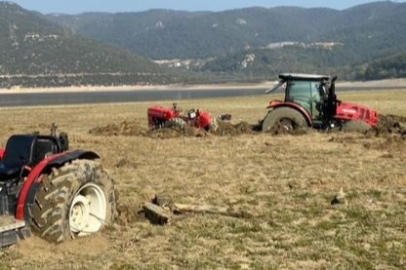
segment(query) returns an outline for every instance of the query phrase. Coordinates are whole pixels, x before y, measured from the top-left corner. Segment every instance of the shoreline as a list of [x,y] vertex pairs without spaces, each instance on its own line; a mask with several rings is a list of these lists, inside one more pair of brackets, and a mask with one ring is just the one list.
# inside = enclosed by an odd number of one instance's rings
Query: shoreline
[[[266,89],[272,87],[276,81],[267,81],[269,82],[253,83],[236,83],[214,84],[182,85],[184,84],[162,85],[150,85],[146,86],[138,85],[112,86],[91,86],[59,87],[39,88],[35,88],[13,87],[9,89],[0,89],[0,94],[31,93],[49,93],[72,92],[98,92],[121,91],[136,91],[159,90],[163,91],[172,90],[216,90],[239,89],[245,89],[249,88],[256,89]],[[348,81],[338,82],[336,85],[340,87],[405,87],[406,90],[406,79],[389,79],[391,80],[367,81]]]
[[262,83],[239,83],[215,84],[211,84],[203,85],[205,84],[187,85],[180,84],[166,85],[150,85],[146,86],[136,85],[112,86],[90,86],[60,87],[38,88],[33,88],[13,87],[9,89],[0,89],[0,94],[29,93],[48,93],[71,92],[99,92],[122,91],[137,91],[158,90],[162,91],[173,90],[216,90],[239,89],[244,89],[248,88],[257,89],[267,88],[273,85],[273,82],[266,82]]

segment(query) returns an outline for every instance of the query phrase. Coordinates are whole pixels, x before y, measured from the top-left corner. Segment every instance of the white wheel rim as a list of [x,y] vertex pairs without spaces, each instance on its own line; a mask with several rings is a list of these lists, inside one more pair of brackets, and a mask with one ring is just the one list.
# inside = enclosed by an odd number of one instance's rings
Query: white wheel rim
[[85,236],[97,232],[104,225],[106,218],[106,208],[107,204],[106,197],[102,189],[98,186],[92,183],[90,183],[82,186],[75,195],[69,210],[69,223],[71,232],[79,236]]

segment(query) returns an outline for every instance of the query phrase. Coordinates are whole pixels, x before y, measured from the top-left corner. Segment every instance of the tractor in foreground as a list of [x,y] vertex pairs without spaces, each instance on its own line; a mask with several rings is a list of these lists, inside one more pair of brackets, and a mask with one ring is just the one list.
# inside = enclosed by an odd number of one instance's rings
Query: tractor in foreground
[[182,109],[180,109],[175,102],[172,107],[154,106],[149,107],[147,111],[148,117],[148,124],[150,129],[160,129],[165,128],[178,127],[182,128],[186,126],[190,126],[210,132],[216,131],[218,127],[216,118],[213,118],[208,112],[198,109],[191,109],[186,112],[186,114],[182,114]]
[[95,152],[80,150],[69,150],[69,141],[66,133],[56,134],[56,125],[51,130],[51,135],[30,134],[12,135],[8,140],[4,149],[0,148],[0,248],[9,246],[34,234],[52,243],[60,243],[70,239],[89,235],[97,232],[107,224],[111,223],[116,215],[116,205],[113,181],[102,167],[100,163],[95,160],[100,158]]
[[374,110],[365,106],[341,101],[337,99],[335,91],[335,84],[337,77],[333,77],[322,75],[298,74],[280,74],[278,83],[272,88],[266,91],[266,93],[271,93],[282,87],[285,93],[284,100],[272,100],[268,106],[268,113],[262,121],[262,131],[268,132],[274,128],[281,127],[287,131],[291,131],[301,129],[313,128],[327,130],[339,130],[346,131],[365,132],[377,126],[379,120],[378,113]]

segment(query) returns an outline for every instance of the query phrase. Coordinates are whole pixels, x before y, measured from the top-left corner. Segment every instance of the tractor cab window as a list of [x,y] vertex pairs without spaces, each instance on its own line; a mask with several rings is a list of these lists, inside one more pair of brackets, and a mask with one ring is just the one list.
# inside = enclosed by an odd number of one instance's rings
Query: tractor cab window
[[320,82],[310,82],[311,86],[311,97],[313,105],[314,105],[322,100],[324,96],[324,93],[322,93],[323,89]]
[[310,113],[311,113],[311,106],[310,102],[311,98],[311,83],[307,81],[293,81],[288,84],[288,90],[287,101],[297,103],[300,105]]
[[289,83],[287,101],[298,103],[300,105],[310,113],[314,117],[312,118],[316,118],[319,114],[317,107],[321,100],[320,90],[321,90],[320,86],[320,82],[316,81],[293,81]]
[[302,97],[306,96],[309,97],[310,95],[310,83],[306,81],[294,81],[290,83],[289,88],[289,97],[293,98],[298,97]]

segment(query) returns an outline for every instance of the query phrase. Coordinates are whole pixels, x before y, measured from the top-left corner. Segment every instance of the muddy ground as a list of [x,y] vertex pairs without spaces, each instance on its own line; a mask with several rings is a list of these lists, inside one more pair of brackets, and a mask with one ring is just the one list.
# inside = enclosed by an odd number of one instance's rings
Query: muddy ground
[[227,122],[218,122],[219,127],[216,132],[210,133],[204,131],[190,126],[180,127],[174,127],[161,129],[151,130],[135,121],[122,121],[124,122],[109,124],[105,126],[96,127],[89,130],[89,133],[98,136],[143,136],[155,138],[175,138],[184,136],[189,137],[203,137],[212,135],[219,136],[233,136],[245,134],[254,133],[258,131],[258,125],[252,125],[246,122],[242,122],[235,124]]
[[[167,128],[163,129],[151,130],[135,121],[121,121],[123,122],[109,124],[105,126],[101,126],[95,127],[89,130],[89,133],[98,136],[141,136],[164,139],[182,137],[182,136],[191,137],[222,136],[235,136],[245,134],[255,134],[261,132],[261,128],[260,124],[250,124],[246,122],[241,122],[234,124],[230,122],[218,121],[218,127],[217,131],[210,133],[204,131],[190,126],[182,127],[184,128],[176,127]],[[390,115],[380,115],[380,120],[378,126],[369,131],[364,135],[368,137],[379,137],[384,136],[386,137],[394,135],[406,138],[406,117],[388,114]],[[283,127],[279,126],[270,131],[273,135],[290,134],[299,135],[307,132],[304,130],[300,130],[293,132],[286,132]]]
[[[118,202],[119,220],[96,235],[58,245],[49,244],[36,236],[0,252],[0,269],[75,269],[100,270],[193,269],[197,270],[216,269],[315,269],[406,269],[406,235],[405,230],[406,188],[406,141],[402,139],[404,118],[392,115],[406,115],[406,91],[373,91],[366,93],[342,93],[342,99],[375,108],[384,115],[378,128],[366,134],[348,133],[323,133],[315,131],[301,136],[270,136],[249,129],[267,114],[264,96],[203,100],[198,105],[217,115],[227,111],[236,117],[223,128],[228,135],[197,133],[192,136],[208,136],[203,138],[190,137],[191,130],[160,130],[152,134],[147,128],[145,113],[151,103],[129,104],[116,104],[36,108],[13,108],[1,110],[2,126],[0,133],[0,145],[5,145],[9,135],[37,131],[48,135],[51,123],[58,123],[61,131],[68,132],[71,149],[93,150],[100,155],[102,164],[116,182],[119,198]],[[186,214],[165,226],[153,226],[139,211],[144,203],[151,200],[156,194],[165,194],[178,204],[205,205],[243,209],[255,215],[244,219],[212,214]],[[196,101],[184,102],[183,107],[191,107]],[[244,120],[248,123],[235,126]],[[332,203],[336,198],[340,203]]]
[[403,136],[401,137],[406,137],[406,117],[388,114],[389,115],[380,115],[379,118],[379,122],[378,126],[371,131],[366,134],[369,135],[373,135],[377,136],[394,134],[397,135],[397,134]]

